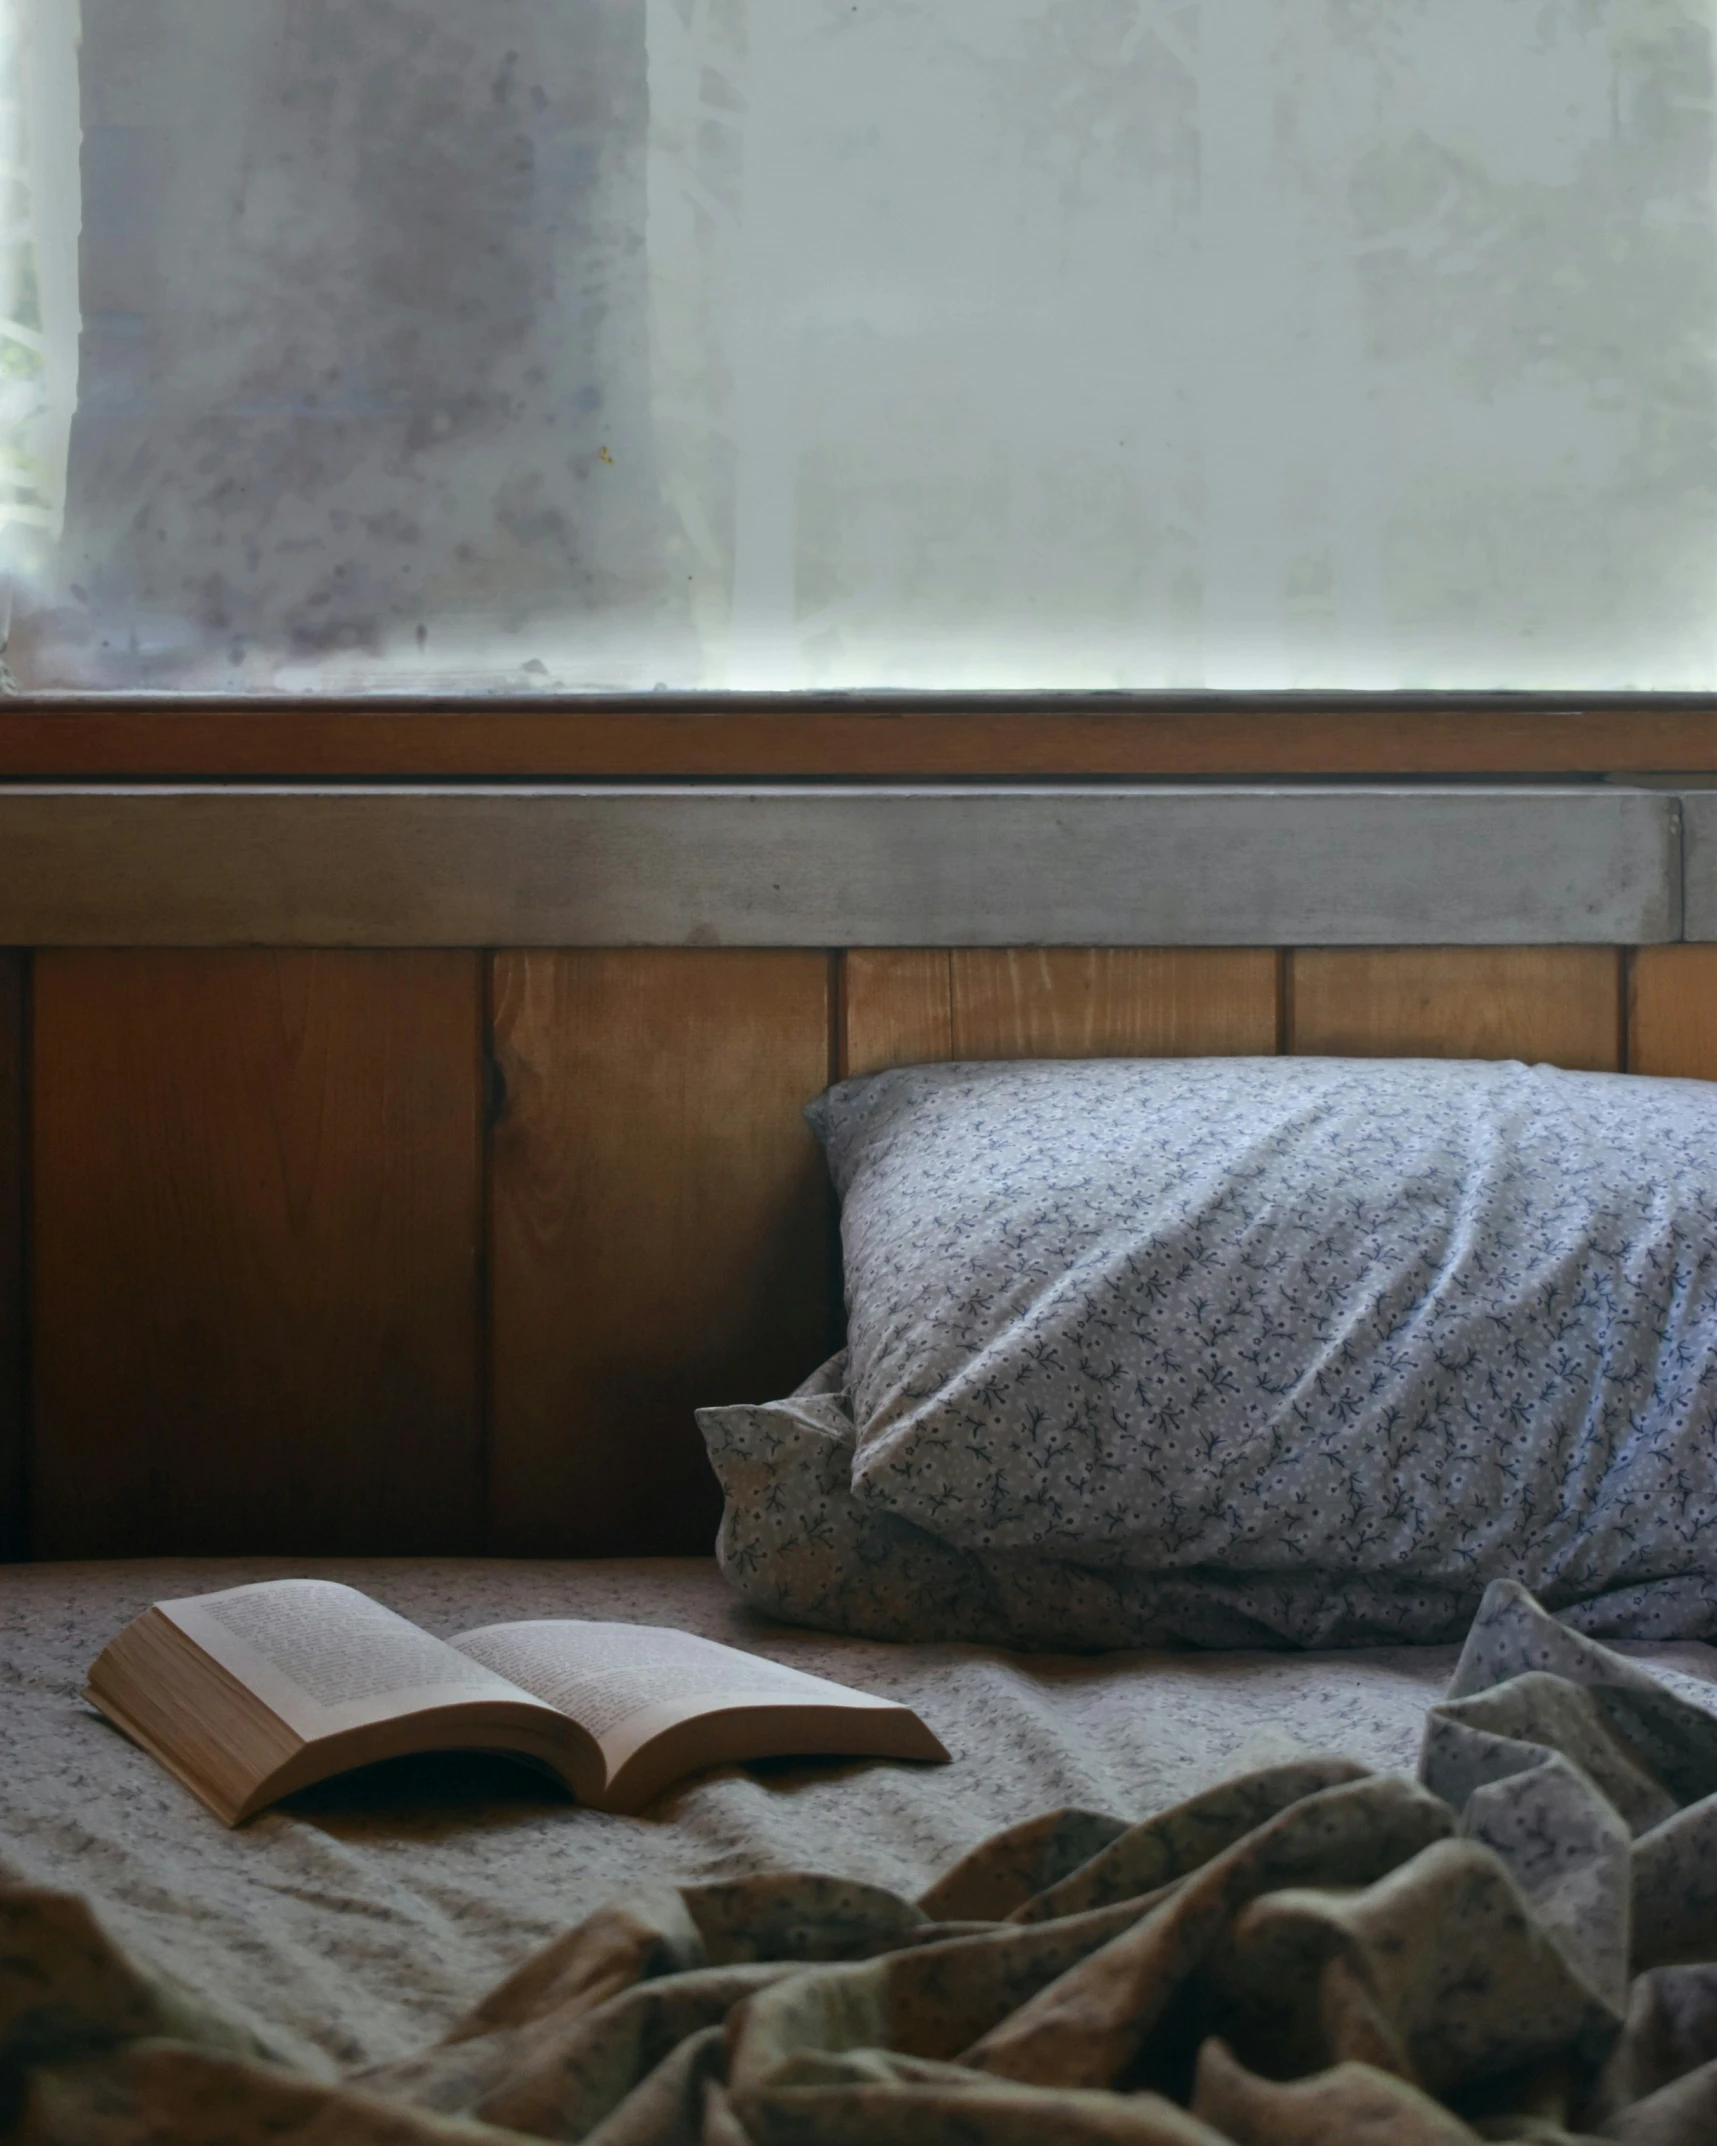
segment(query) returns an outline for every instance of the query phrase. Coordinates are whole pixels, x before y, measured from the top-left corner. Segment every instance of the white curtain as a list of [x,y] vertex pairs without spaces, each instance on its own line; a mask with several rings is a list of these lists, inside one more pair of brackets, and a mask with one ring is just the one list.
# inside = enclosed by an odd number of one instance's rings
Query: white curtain
[[650,233],[660,451],[712,684],[803,687],[1702,688],[1717,686],[1717,227],[1712,198],[1712,10],[1707,0],[890,0],[648,0],[652,121]]
[[78,0],[0,0],[0,303],[0,577],[8,586],[39,576],[63,528],[69,435],[76,405],[79,325],[77,263],[79,218]]
[[[84,0],[81,55],[76,0],[0,0],[5,205],[0,220],[0,569],[33,581],[28,683],[237,691],[937,688],[1717,689],[1717,213],[1713,193],[1713,0],[481,0]],[[80,74],[83,139],[82,398],[78,403]]]

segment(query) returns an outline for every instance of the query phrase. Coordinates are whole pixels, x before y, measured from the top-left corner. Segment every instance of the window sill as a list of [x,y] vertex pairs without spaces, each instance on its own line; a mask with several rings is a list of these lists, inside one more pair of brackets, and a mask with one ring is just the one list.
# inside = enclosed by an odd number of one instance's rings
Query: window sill
[[956,698],[924,700],[656,698],[568,702],[235,702],[34,696],[0,702],[0,780],[327,779],[937,780],[1694,775],[1717,771],[1717,696],[1279,695],[1161,698]]

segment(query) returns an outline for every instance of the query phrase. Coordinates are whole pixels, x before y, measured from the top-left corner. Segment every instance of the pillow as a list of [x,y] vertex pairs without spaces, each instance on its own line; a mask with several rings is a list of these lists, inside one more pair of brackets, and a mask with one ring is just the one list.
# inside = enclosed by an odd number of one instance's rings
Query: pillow
[[[1706,1637],[1717,1622],[1717,1087],[1508,1064],[1276,1059],[917,1067],[840,1085],[812,1108],[840,1195],[849,1315],[850,1458],[823,1454],[824,1505],[849,1543],[863,1524],[898,1523],[889,1563],[910,1563],[912,1543],[962,1553],[962,1629],[1054,1645],[1252,1638],[1303,1644],[1458,1637],[1489,1579],[1513,1577],[1586,1629],[1609,1636]],[[832,1555],[814,1621],[842,1622]],[[846,1411],[823,1398],[824,1437],[844,1441]],[[782,1586],[788,1614],[807,1615],[804,1591]],[[916,1604],[904,1628],[934,1636]],[[746,1533],[731,1492],[728,1536]]]
[[848,1398],[840,1388],[846,1360],[843,1351],[782,1402],[700,1409],[697,1418],[725,1499],[716,1555],[724,1575],[753,1606],[788,1621],[888,1640],[910,1640],[930,1633],[939,1638],[1003,1644],[1011,1636],[986,1583],[981,1561],[910,1523],[858,1503],[849,1489],[855,1437]]
[[[1040,1650],[1083,1651],[1122,1648],[1281,1646],[1284,1634],[1299,1633],[1310,1645],[1369,1633],[1367,1599],[1298,1574],[1273,1583],[1229,1580],[1212,1572],[1159,1577],[1013,1553],[974,1553],[860,1501],[850,1487],[855,1438],[844,1351],[784,1401],[702,1408],[697,1415],[725,1500],[716,1554],[722,1573],[751,1606],[786,1622],[886,1641],[952,1641]],[[1391,1603],[1393,1615],[1442,1632],[1459,1614],[1433,1590]]]

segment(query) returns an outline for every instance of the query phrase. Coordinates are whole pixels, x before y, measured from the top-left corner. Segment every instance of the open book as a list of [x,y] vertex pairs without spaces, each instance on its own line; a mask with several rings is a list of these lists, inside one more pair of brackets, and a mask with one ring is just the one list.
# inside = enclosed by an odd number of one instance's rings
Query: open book
[[717,1763],[783,1755],[873,1756],[943,1761],[950,1755],[911,1709],[668,1627],[553,1620],[486,1626],[444,1643],[356,1590],[324,1580],[270,1581],[155,1605],[129,1624],[92,1665],[85,1696],[231,1826],[293,1791],[351,1768],[410,1753],[469,1748],[506,1752],[549,1768],[581,1802],[609,1811],[635,1811],[678,1776]]

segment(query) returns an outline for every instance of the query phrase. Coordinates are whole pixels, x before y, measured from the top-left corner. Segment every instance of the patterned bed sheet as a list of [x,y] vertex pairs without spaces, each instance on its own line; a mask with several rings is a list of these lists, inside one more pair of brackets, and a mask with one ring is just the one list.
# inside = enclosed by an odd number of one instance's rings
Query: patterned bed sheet
[[[283,2056],[325,2072],[395,2060],[433,2039],[531,1950],[614,1897],[648,1883],[707,1880],[764,1871],[832,1869],[913,1896],[986,1835],[1066,1804],[1141,1818],[1234,1774],[1305,1753],[1336,1752],[1383,1771],[1413,1773],[1426,1706],[1442,1694],[1458,1650],[1442,1646],[1315,1654],[1212,1653],[1021,1656],[975,1646],[892,1646],[783,1628],[747,1612],[707,1560],[589,1562],[174,1560],[0,1568],[0,1689],[5,1690],[0,1787],[0,1878],[86,1893],[121,1943],[260,2025]],[[637,1819],[580,1810],[527,1770],[479,1755],[402,1761],[316,1789],[230,1833],[80,1699],[81,1678],[100,1646],[151,1601],[295,1572],[346,1581],[438,1633],[528,1616],[584,1616],[676,1625],[912,1704],[954,1753],[951,1767],[787,1762],[718,1770],[679,1785]],[[1717,1649],[1690,1643],[1626,1650],[1710,1705]]]

